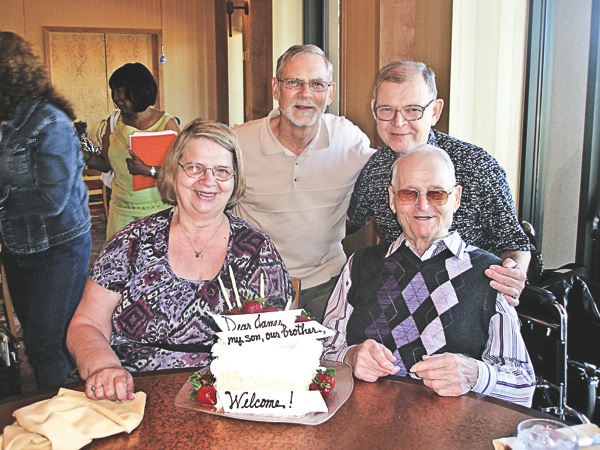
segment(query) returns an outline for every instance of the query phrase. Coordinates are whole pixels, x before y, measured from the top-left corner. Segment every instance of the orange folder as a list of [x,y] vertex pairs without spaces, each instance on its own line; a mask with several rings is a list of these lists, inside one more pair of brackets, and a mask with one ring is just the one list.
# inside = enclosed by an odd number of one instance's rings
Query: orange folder
[[[161,167],[168,152],[177,136],[177,131],[169,130],[154,132],[136,132],[130,135],[130,148],[147,166]],[[134,191],[150,188],[156,186],[156,179],[152,177],[144,175],[133,175],[133,187]]]

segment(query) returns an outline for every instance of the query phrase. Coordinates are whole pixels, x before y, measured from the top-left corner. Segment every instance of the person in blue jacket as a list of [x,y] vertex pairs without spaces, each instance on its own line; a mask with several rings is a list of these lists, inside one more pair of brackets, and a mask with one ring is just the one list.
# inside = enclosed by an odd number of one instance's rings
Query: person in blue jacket
[[18,319],[24,331],[25,348],[36,373],[39,388],[61,385],[68,377],[74,366],[65,344],[67,327],[83,293],[91,250],[90,220],[87,189],[81,175],[84,164],[79,141],[72,123],[75,118],[73,108],[53,87],[39,58],[34,54],[32,45],[20,36],[11,32],[0,32],[0,157],[0,237],[2,245],[2,260],[5,268],[9,290]]

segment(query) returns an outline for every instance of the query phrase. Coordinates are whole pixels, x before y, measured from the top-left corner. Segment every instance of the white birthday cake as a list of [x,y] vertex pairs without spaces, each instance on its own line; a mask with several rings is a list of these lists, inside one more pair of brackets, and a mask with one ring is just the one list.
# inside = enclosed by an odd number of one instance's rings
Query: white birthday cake
[[239,414],[255,414],[275,416],[295,416],[304,415],[310,412],[327,412],[327,407],[319,390],[309,390],[319,368],[323,345],[323,338],[330,336],[333,332],[315,321],[299,321],[300,310],[226,316],[213,316],[222,331],[217,333],[218,342],[213,345],[212,354],[214,359],[209,368],[216,380],[214,384],[217,394],[218,406],[223,408],[225,412],[233,412]]

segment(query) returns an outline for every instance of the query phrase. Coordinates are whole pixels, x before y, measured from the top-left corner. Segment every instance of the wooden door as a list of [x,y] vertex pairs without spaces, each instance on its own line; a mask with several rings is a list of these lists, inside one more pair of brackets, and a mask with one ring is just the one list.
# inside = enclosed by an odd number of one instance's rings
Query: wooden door
[[[160,71],[158,65],[157,35],[153,33],[108,33],[93,31],[64,31],[47,29],[46,61],[49,61],[49,70],[53,85],[71,101],[79,120],[87,121],[89,138],[97,145],[101,145],[99,133],[103,122],[114,108],[108,83],[111,74],[118,68],[128,62],[140,62],[150,69],[160,86]],[[160,108],[160,89],[156,107]]]

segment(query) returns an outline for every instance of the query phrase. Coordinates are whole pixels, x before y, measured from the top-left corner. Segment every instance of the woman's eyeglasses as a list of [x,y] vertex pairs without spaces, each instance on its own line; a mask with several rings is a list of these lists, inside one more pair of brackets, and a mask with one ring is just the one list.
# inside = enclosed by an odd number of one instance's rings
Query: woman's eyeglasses
[[202,178],[206,173],[209,169],[212,173],[214,178],[218,181],[222,181],[222,182],[230,180],[235,174],[235,170],[233,168],[225,167],[207,167],[201,164],[195,163],[188,163],[184,165],[177,163],[189,177],[197,179]]

